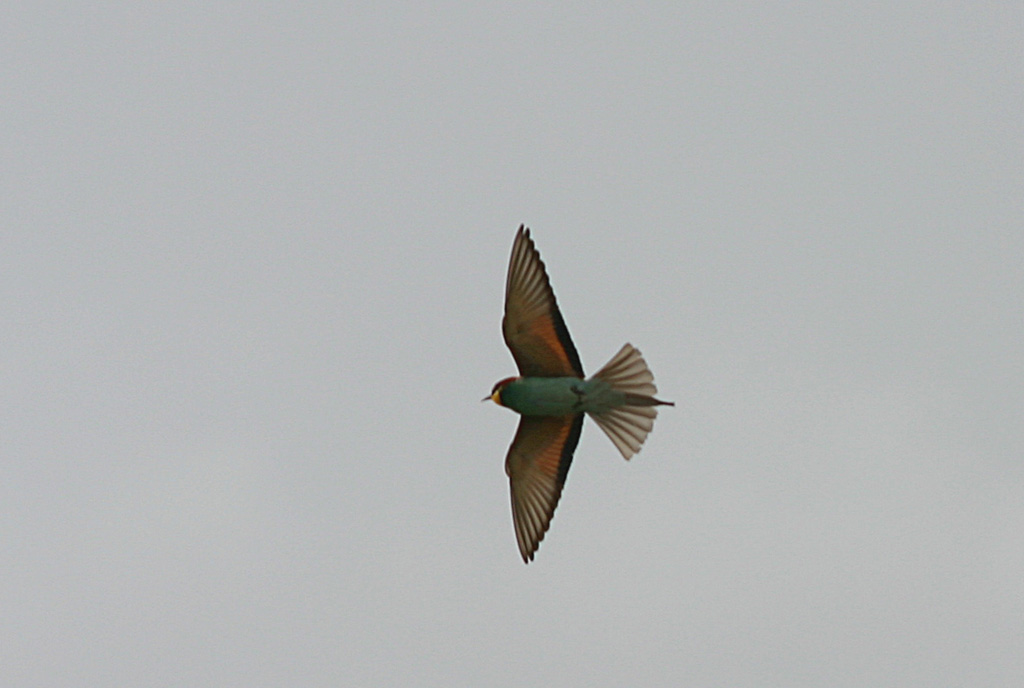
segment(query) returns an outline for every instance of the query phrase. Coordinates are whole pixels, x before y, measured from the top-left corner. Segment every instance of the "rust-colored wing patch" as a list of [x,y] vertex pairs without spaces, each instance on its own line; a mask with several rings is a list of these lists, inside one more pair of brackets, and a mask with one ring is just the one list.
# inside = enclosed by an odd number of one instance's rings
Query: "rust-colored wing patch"
[[515,359],[521,375],[536,377],[584,376],[580,360],[560,312],[543,263],[527,229],[521,225],[513,245],[506,282],[505,312],[502,325],[504,338]]
[[510,479],[512,511],[518,546],[525,563],[531,561],[549,526],[560,497],[582,429],[583,414],[558,417],[522,416],[519,427],[509,450],[506,461],[506,472]]

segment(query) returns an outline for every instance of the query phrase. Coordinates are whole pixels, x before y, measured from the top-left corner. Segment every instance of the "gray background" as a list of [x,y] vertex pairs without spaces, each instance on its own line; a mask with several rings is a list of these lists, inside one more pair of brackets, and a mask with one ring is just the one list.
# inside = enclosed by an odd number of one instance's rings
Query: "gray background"
[[[363,4],[18,4],[3,11],[0,260],[2,478],[0,482],[0,680],[6,686],[514,686],[1021,686],[1024,677],[1024,6],[1019,3],[713,3],[614,6],[451,3],[428,7]],[[560,508],[535,563],[525,568],[516,552],[502,460],[518,419],[479,398],[515,369],[499,333],[506,259],[518,223],[531,225],[586,369],[592,373],[628,339],[642,349],[673,409],[664,410],[643,452],[627,465],[595,426],[587,424]]]

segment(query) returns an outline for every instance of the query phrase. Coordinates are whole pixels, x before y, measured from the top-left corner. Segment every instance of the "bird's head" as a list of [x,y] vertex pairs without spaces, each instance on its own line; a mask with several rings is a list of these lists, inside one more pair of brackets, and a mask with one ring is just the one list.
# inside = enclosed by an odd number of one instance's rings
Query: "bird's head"
[[480,401],[492,400],[499,405],[504,406],[504,405],[501,399],[501,391],[510,383],[520,378],[517,377],[510,377],[499,381],[493,386],[491,394]]

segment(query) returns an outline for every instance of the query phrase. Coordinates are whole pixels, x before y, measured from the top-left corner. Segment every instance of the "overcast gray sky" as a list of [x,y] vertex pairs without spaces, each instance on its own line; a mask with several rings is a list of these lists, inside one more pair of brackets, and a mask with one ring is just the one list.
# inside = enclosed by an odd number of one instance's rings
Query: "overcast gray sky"
[[[0,683],[6,686],[1024,686],[1024,6],[1019,3],[709,3],[594,5],[295,3],[19,4],[6,9],[0,32],[0,228],[2,479],[0,483]],[[499,331],[507,255],[518,224],[530,225],[587,372],[594,372],[627,340],[641,348],[671,409],[664,409],[643,451],[628,464],[594,425],[587,423],[560,507],[534,564],[523,566],[514,541],[503,460],[518,418],[478,399],[516,370]]]

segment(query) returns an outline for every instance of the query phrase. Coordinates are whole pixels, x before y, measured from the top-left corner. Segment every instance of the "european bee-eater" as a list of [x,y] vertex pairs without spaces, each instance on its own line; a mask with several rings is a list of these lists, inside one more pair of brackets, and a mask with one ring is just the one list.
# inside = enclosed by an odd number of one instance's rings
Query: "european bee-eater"
[[675,405],[655,398],[656,391],[652,375],[639,351],[628,343],[596,374],[585,380],[581,362],[559,310],[544,265],[526,227],[520,226],[513,244],[506,282],[503,334],[521,375],[499,381],[488,398],[521,414],[521,421],[506,458],[506,472],[510,479],[513,519],[519,549],[525,563],[531,562],[547,530],[559,500],[582,429],[584,414],[590,415],[627,460],[639,450],[653,426],[657,405]]

